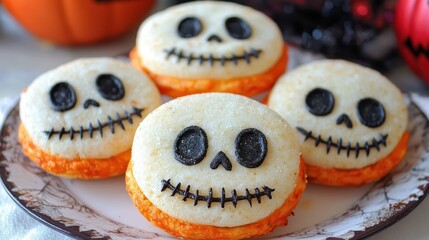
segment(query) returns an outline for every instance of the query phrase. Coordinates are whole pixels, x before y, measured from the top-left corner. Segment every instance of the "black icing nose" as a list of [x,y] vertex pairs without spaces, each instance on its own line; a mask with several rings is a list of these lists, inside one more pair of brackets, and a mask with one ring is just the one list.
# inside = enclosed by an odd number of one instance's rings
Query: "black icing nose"
[[84,105],[83,105],[85,109],[89,108],[90,106],[99,107],[100,105],[96,100],[92,99],[87,99],[84,103]]
[[214,41],[221,43],[219,42],[222,42],[222,40],[218,35],[214,34],[213,34],[211,35],[207,38],[208,43],[209,42]]
[[352,128],[353,126],[351,121],[347,114],[342,114],[337,118],[336,123],[338,125],[340,125],[344,123],[345,124],[347,128]]
[[227,171],[231,171],[232,167],[232,165],[229,159],[224,152],[220,151],[215,157],[211,163],[210,166],[211,169],[217,169],[219,165],[222,165]]

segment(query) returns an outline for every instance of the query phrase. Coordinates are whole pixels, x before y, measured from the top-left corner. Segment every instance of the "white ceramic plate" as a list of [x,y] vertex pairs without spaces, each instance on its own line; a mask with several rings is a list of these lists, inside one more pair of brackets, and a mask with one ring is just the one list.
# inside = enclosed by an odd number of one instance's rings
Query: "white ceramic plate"
[[[134,207],[126,192],[123,176],[105,180],[87,181],[63,179],[51,175],[40,169],[22,154],[17,138],[17,131],[19,124],[19,108],[15,106],[5,120],[1,133],[0,177],[6,190],[15,201],[32,216],[58,231],[77,238],[86,239],[160,239],[170,238],[171,236],[147,222]],[[423,199],[427,193],[429,185],[429,124],[427,118],[410,97],[407,97],[409,113],[409,131],[411,136],[406,157],[395,170],[377,183],[358,188],[340,188],[326,187],[309,184],[298,206],[294,212],[294,216],[290,216],[288,226],[278,228],[272,233],[262,238],[299,239],[323,239],[328,238],[351,239],[362,239],[392,224],[413,210]]]

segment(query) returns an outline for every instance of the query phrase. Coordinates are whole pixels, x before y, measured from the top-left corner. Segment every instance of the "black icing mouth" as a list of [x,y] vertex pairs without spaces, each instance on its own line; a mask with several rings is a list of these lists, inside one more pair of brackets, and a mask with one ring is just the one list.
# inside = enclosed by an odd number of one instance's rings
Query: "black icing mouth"
[[388,134],[379,134],[379,139],[373,138],[371,142],[367,141],[361,146],[357,143],[353,145],[348,141],[347,144],[343,144],[342,138],[339,138],[337,142],[333,142],[332,138],[333,137],[329,136],[328,140],[322,139],[320,135],[313,135],[312,131],[308,131],[300,127],[295,127],[299,132],[305,136],[305,142],[309,139],[315,140],[315,145],[316,147],[321,143],[326,145],[326,150],[329,154],[331,147],[338,149],[337,150],[337,154],[340,154],[341,151],[345,150],[347,154],[347,157],[349,157],[351,151],[355,151],[355,157],[358,158],[360,151],[363,150],[365,151],[367,156],[369,156],[371,149],[376,148],[379,152],[381,145],[385,147],[387,146],[386,139],[387,141]]
[[199,195],[199,191],[198,189],[193,193],[189,192],[190,188],[189,184],[185,190],[181,190],[181,185],[180,181],[175,187],[170,183],[170,179],[166,180],[164,178],[161,182],[162,186],[161,192],[165,191],[167,188],[173,191],[170,196],[174,196],[176,193],[184,197],[181,199],[184,201],[189,198],[194,200],[194,206],[196,206],[199,201],[203,201],[207,202],[207,207],[210,208],[213,202],[221,202],[221,208],[224,208],[225,202],[232,202],[235,208],[238,201],[247,200],[250,206],[252,206],[252,199],[256,198],[260,205],[262,196],[266,196],[270,199],[272,199],[271,193],[275,191],[275,189],[272,189],[266,186],[262,186],[263,192],[259,188],[255,188],[254,193],[251,193],[246,187],[246,195],[237,195],[235,188],[231,192],[231,197],[226,197],[225,190],[226,189],[222,188],[222,197],[213,197],[213,192],[211,187],[208,196]]
[[49,140],[53,135],[58,135],[58,139],[61,139],[65,135],[69,135],[71,141],[73,140],[75,134],[79,136],[81,140],[85,132],[89,132],[89,137],[92,138],[94,132],[98,132],[101,138],[103,135],[103,131],[102,131],[104,127],[109,127],[113,135],[115,132],[115,125],[117,125],[123,130],[125,130],[125,125],[124,127],[123,121],[127,120],[131,124],[133,124],[133,116],[139,116],[137,117],[142,118],[141,114],[144,108],[139,108],[133,107],[132,112],[125,111],[122,116],[117,112],[115,117],[113,118],[109,115],[107,116],[108,120],[102,123],[97,118],[97,123],[95,127],[91,122],[86,129],[82,125],[77,129],[71,128],[66,130],[63,126],[59,131],[53,128],[48,131],[43,131],[48,137]]
[[257,59],[262,52],[262,49],[256,49],[252,48],[248,51],[244,50],[242,54],[238,55],[232,54],[228,56],[223,55],[219,57],[214,57],[211,53],[207,56],[203,55],[204,54],[195,55],[191,52],[190,54],[184,54],[182,50],[178,50],[174,47],[168,49],[163,49],[166,54],[166,59],[168,59],[172,56],[176,57],[178,63],[183,59],[186,60],[189,66],[194,60],[199,62],[200,65],[203,65],[206,60],[211,67],[214,63],[219,62],[221,66],[224,66],[226,62],[231,62],[237,65],[239,61],[243,60],[248,64],[250,64],[253,58]]

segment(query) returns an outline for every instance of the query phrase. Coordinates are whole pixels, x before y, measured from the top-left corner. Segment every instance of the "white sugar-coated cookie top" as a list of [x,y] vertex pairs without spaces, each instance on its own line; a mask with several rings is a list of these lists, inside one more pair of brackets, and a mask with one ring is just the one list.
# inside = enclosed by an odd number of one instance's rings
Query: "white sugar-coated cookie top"
[[[264,14],[246,6],[225,2],[200,1],[177,5],[152,15],[143,22],[139,29],[136,44],[138,54],[142,60],[142,64],[152,72],[163,75],[189,79],[208,78],[218,80],[250,76],[266,71],[276,63],[282,54],[283,42],[280,30],[274,22]],[[186,37],[180,37],[180,32],[184,32]],[[210,57],[214,57],[213,64],[210,64]],[[233,60],[234,55],[238,61],[236,65]],[[233,35],[229,33],[228,28],[232,31]]]
[[[160,94],[155,86],[147,76],[125,63],[110,58],[90,58],[76,60],[56,68],[43,74],[34,80],[28,88],[21,94],[20,109],[20,118],[33,142],[37,147],[50,154],[70,159],[83,158],[94,158],[99,159],[111,157],[130,149],[135,131],[140,123],[147,114],[161,104]],[[76,101],[73,106],[72,93],[76,96]],[[59,106],[63,106],[63,111],[54,110]],[[92,127],[92,137],[89,135]],[[123,90],[123,97],[119,94]],[[97,80],[100,76],[100,79],[97,86]],[[99,121],[102,127],[100,132]],[[52,102],[51,97],[57,101]]]
[[[299,146],[295,130],[275,112],[256,101],[238,95],[219,93],[207,93],[178,98],[163,105],[150,114],[139,126],[133,143],[132,154],[133,173],[137,183],[147,198],[158,208],[169,215],[191,223],[228,227],[239,226],[257,221],[267,216],[282,205],[288,196],[295,189],[299,167]],[[182,200],[184,193],[189,185],[189,193],[195,194],[198,189],[199,196],[208,197],[212,188],[212,197],[220,199],[222,195],[222,187],[225,191],[225,199],[232,198],[234,189],[238,198],[246,196],[246,188],[252,195],[258,191],[272,194],[272,200],[266,195],[260,195],[261,201],[259,205],[256,196],[252,197],[252,207],[246,199],[238,201],[235,209],[232,200],[225,202],[223,209],[220,202],[212,202],[210,209],[206,200],[199,200],[195,207],[193,199]],[[186,165],[175,159],[175,146],[179,149],[178,153],[198,156],[206,149],[206,155],[196,165]],[[254,150],[251,160],[254,163],[259,162],[260,166],[252,168],[246,167],[249,159],[241,147],[236,148],[236,141]],[[230,163],[230,172],[221,164],[215,169],[210,168],[216,156],[222,160],[222,151]],[[194,127],[202,128],[207,138],[207,148],[203,147],[196,149],[187,147],[186,142],[192,142],[191,146],[201,146],[203,136]],[[265,158],[257,158],[263,153],[260,134],[265,136],[267,149]],[[180,183],[181,192],[171,196],[173,189]],[[170,180],[164,191],[162,180]],[[244,130],[250,128],[254,130],[242,132],[239,142],[236,137]],[[193,130],[182,131],[191,125]],[[242,161],[243,165],[238,160],[238,155]],[[181,140],[176,142],[179,135]],[[263,187],[267,187],[275,191],[269,190]]]
[[[275,110],[281,115],[293,126],[301,129],[299,133],[303,156],[307,164],[321,167],[346,169],[361,168],[372,164],[385,157],[395,148],[407,127],[407,110],[404,98],[399,90],[386,78],[374,70],[341,60],[323,60],[304,65],[285,75],[277,82],[270,95],[268,106]],[[333,102],[330,108],[328,96],[332,96]],[[319,144],[316,145],[320,136]],[[347,149],[350,143],[349,152]],[[315,115],[311,111],[320,115]]]

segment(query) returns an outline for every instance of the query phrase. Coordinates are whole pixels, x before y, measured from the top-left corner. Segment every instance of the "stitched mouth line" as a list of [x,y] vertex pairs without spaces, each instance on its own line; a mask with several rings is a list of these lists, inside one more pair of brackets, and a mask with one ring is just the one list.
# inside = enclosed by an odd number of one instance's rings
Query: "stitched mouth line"
[[162,185],[161,193],[167,189],[173,190],[170,196],[175,196],[176,193],[184,197],[181,199],[185,202],[188,198],[194,200],[194,207],[201,201],[207,202],[207,207],[210,208],[213,202],[218,202],[221,204],[221,208],[224,208],[226,202],[230,202],[236,207],[238,201],[246,200],[252,208],[252,199],[256,199],[260,205],[262,198],[262,196],[266,196],[270,199],[272,199],[272,194],[270,194],[276,190],[265,186],[262,187],[263,191],[256,187],[253,194],[246,187],[246,195],[237,195],[237,192],[234,188],[231,192],[231,197],[226,197],[225,190],[226,189],[222,188],[222,193],[221,197],[214,197],[212,189],[211,187],[207,196],[199,195],[199,191],[198,188],[195,192],[195,194],[190,192],[190,185],[187,186],[185,190],[181,189],[181,184],[180,182],[175,186],[170,183],[170,179],[166,180],[164,179],[161,181]]
[[332,147],[337,149],[337,154],[339,155],[341,151],[345,150],[347,154],[347,157],[349,157],[351,151],[355,151],[355,158],[358,158],[361,150],[363,150],[366,152],[366,156],[369,156],[371,149],[376,149],[380,152],[380,147],[381,145],[385,147],[387,146],[386,139],[387,141],[388,134],[379,134],[379,139],[373,138],[371,142],[367,141],[362,146],[357,142],[353,147],[349,141],[348,143],[343,145],[343,141],[340,137],[337,142],[333,142],[332,138],[333,137],[329,136],[328,140],[322,139],[321,135],[313,135],[312,131],[308,131],[300,127],[295,127],[299,132],[305,136],[304,142],[310,139],[315,140],[315,145],[316,147],[321,143],[326,145],[326,149],[327,155]]
[[229,57],[224,55],[220,57],[215,57],[211,54],[204,56],[203,54],[195,55],[191,53],[187,55],[183,53],[183,50],[178,50],[174,47],[169,49],[163,49],[166,54],[167,61],[172,55],[176,57],[178,63],[183,59],[187,61],[187,65],[190,65],[194,61],[198,61],[201,66],[206,62],[211,66],[213,66],[215,62],[219,62],[221,66],[224,66],[226,62],[231,62],[237,65],[239,61],[243,60],[248,64],[250,64],[253,58],[257,59],[262,52],[262,49],[256,49],[252,48],[248,51],[244,50],[241,55],[231,54]]
[[61,139],[65,135],[69,135],[71,141],[73,140],[75,135],[79,135],[81,140],[85,132],[89,133],[90,138],[93,138],[94,132],[98,132],[101,138],[103,135],[103,128],[108,127],[110,128],[112,134],[116,133],[115,132],[115,125],[117,125],[123,130],[125,130],[125,125],[124,127],[123,121],[127,120],[131,124],[133,124],[133,116],[137,116],[142,119],[142,114],[141,114],[144,110],[144,108],[139,108],[133,107],[132,112],[124,111],[122,117],[117,111],[115,119],[109,115],[107,116],[108,120],[102,123],[98,118],[95,127],[91,122],[86,129],[82,125],[76,130],[72,127],[69,129],[65,129],[63,126],[59,131],[53,128],[48,131],[43,131],[47,136],[49,140],[53,136],[58,135],[58,139]]

